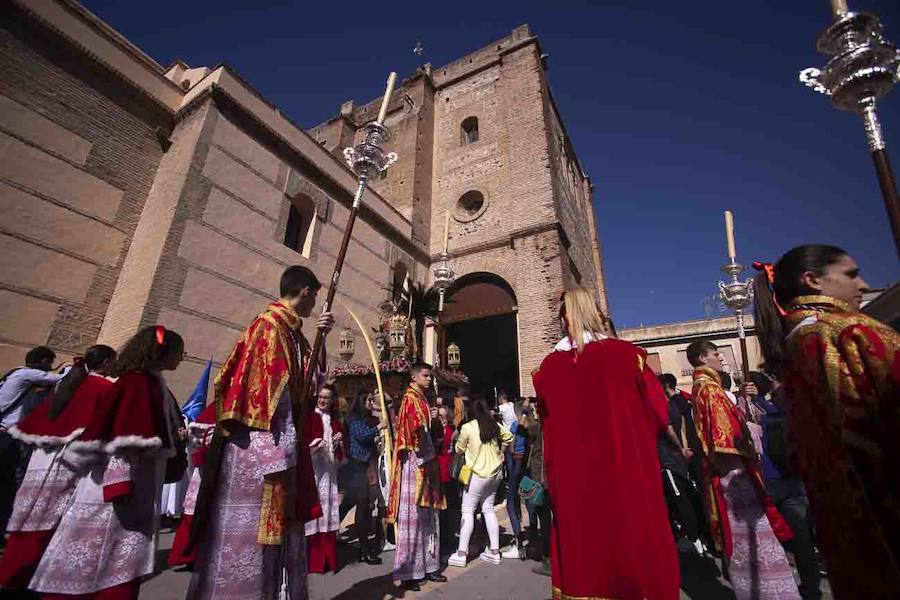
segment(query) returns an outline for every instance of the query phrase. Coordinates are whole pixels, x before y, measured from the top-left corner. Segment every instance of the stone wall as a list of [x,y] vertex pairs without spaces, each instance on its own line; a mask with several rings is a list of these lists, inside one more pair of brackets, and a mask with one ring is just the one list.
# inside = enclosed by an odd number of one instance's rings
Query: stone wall
[[[347,197],[336,198],[325,192],[291,156],[279,152],[240,126],[228,111],[209,100],[178,125],[172,150],[177,150],[180,131],[193,142],[189,169],[166,235],[165,249],[141,318],[142,325],[157,322],[181,332],[186,341],[187,361],[168,379],[176,393],[184,397],[196,381],[209,357],[219,366],[246,325],[277,295],[280,276],[285,267],[296,264],[310,267],[324,284],[329,281],[349,213]],[[376,325],[375,305],[386,296],[393,245],[370,223],[360,216],[354,228],[334,309],[337,318],[336,333],[346,326],[355,329],[344,306],[351,308],[367,325]],[[302,193],[318,206],[313,226],[312,250],[309,258],[283,245],[289,203]],[[325,345],[331,357],[337,357],[337,335],[331,335]],[[361,337],[356,361],[366,361]],[[308,324],[303,330],[310,339],[315,333]],[[325,285],[320,293],[320,302],[328,291]]]
[[95,342],[162,152],[155,130],[168,126],[167,112],[97,63],[84,61],[81,51],[67,44],[10,5],[0,19],[0,211],[4,216],[0,229],[0,372],[22,363],[25,351],[37,344],[48,344],[63,358],[79,352]]

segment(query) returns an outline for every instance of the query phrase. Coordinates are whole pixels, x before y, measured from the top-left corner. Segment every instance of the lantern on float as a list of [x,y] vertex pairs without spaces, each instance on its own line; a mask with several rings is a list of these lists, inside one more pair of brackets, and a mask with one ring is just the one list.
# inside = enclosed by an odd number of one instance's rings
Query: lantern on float
[[401,314],[393,314],[388,321],[388,335],[389,345],[393,356],[396,357],[404,353],[406,349],[406,334],[409,323],[407,317]]
[[355,340],[353,332],[349,328],[345,328],[339,335],[339,355],[344,361],[348,361],[353,357],[355,350]]
[[447,347],[447,363],[450,368],[456,369],[460,366],[461,360],[460,347],[454,342]]

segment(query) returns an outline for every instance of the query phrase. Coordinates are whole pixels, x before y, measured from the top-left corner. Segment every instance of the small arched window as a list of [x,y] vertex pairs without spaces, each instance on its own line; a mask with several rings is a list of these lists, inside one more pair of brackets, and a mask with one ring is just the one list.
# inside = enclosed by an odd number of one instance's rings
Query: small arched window
[[284,245],[308,258],[310,256],[316,212],[316,207],[314,203],[308,196],[299,195],[291,199],[284,239]]
[[471,116],[462,121],[461,126],[461,145],[467,145],[475,142],[479,140],[478,121],[477,117]]

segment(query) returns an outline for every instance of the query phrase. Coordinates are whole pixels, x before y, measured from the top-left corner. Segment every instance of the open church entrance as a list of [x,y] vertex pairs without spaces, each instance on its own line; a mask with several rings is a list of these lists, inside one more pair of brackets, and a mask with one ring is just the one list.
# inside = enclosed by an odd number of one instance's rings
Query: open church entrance
[[481,394],[490,399],[495,398],[495,390],[504,390],[513,395],[519,395],[518,335],[515,295],[510,285],[502,278],[494,274],[481,272],[465,275],[457,280],[450,290],[442,319],[445,329],[445,344],[454,342],[460,347],[461,359],[460,369],[469,377],[472,394]]

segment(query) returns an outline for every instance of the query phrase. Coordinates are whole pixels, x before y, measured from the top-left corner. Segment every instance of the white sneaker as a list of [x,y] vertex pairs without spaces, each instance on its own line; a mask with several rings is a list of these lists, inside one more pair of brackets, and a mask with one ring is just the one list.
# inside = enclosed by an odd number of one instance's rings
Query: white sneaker
[[396,549],[396,545],[391,543],[387,541],[385,541],[382,551],[385,552],[391,551]]
[[492,553],[485,549],[480,555],[481,560],[494,564],[499,565],[501,562],[501,555]]
[[467,563],[467,555],[461,555],[457,552],[453,552],[448,560],[448,565],[456,567],[465,567]]
[[502,558],[507,559],[521,559],[520,549],[517,544],[513,543],[506,550],[501,553]]

